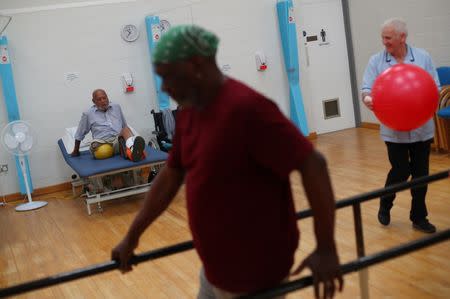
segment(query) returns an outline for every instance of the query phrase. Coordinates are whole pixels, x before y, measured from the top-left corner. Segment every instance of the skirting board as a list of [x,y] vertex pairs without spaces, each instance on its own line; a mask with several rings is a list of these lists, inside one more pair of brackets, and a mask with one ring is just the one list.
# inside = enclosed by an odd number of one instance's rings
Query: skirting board
[[[52,193],[61,191],[70,190],[72,189],[72,186],[70,182],[65,182],[67,183],[63,183],[51,186],[40,188],[35,189],[32,193],[32,197],[34,197]],[[5,201],[8,202],[12,202],[24,199],[26,199],[26,195],[24,195],[20,193],[15,193],[11,194],[5,195]]]
[[313,140],[317,139],[317,133],[315,132],[310,132],[310,133],[307,137],[308,140]]
[[378,130],[380,129],[380,125],[376,123],[363,122],[362,121],[360,126],[361,128],[374,129]]

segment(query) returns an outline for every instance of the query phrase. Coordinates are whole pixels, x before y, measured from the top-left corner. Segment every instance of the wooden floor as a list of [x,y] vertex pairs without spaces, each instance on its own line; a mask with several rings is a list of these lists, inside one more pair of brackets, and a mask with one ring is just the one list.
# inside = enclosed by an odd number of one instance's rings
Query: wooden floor
[[[142,196],[112,201],[103,205],[105,211],[88,216],[81,199],[72,197],[71,190],[41,197],[49,202],[48,206],[36,211],[18,213],[14,211],[15,202],[0,208],[0,288],[66,271],[108,261],[111,249],[124,235],[142,201]],[[197,280],[200,263],[195,251],[190,251],[151,262],[140,264],[133,272],[123,275],[114,271],[19,296],[23,298],[195,298],[198,286]],[[340,199],[382,187],[388,167],[384,143],[379,138],[377,130],[365,129],[351,129],[319,136],[314,142],[319,150],[327,157],[336,197]],[[450,298],[450,241],[371,267],[369,271],[370,298]],[[410,203],[409,192],[399,193],[393,209],[391,225],[386,228],[377,223],[376,216],[378,204],[377,200],[362,204],[364,234],[367,255],[425,236],[411,228],[411,224],[408,218]],[[187,224],[184,194],[182,189],[168,210],[143,236],[138,248],[139,253],[191,239]],[[429,219],[439,228],[450,228],[450,183],[447,179],[430,184],[428,194]],[[342,263],[348,262],[356,258],[353,224],[351,208],[338,210],[336,237]],[[297,262],[315,247],[310,220],[301,220],[299,225],[302,232],[300,245],[297,254]],[[350,274],[345,277],[345,290],[335,298],[359,298],[358,274]],[[433,153],[431,157],[431,173],[450,169],[450,156],[442,154]],[[307,205],[298,175],[294,174],[292,180],[297,210],[306,209]],[[312,288],[291,294],[287,298],[313,298]]]

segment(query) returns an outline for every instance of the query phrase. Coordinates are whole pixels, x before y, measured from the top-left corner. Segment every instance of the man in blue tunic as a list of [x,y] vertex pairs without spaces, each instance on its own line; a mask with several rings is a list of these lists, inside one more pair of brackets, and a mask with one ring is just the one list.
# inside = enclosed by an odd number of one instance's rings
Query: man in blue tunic
[[[387,176],[385,186],[406,181],[409,177],[418,178],[429,174],[429,165],[430,145],[434,136],[434,124],[431,118],[427,123],[416,129],[409,131],[396,131],[381,124],[381,137],[385,141],[391,168]],[[430,56],[425,50],[413,47],[406,43],[408,33],[406,24],[403,20],[395,18],[383,22],[381,36],[385,49],[371,57],[365,71],[362,86],[362,98],[365,105],[372,111],[373,105],[371,95],[371,90],[376,77],[384,71],[397,63],[414,64],[426,70],[434,79],[439,88],[439,82],[437,73]],[[436,232],[436,227],[427,220],[428,213],[425,202],[427,186],[419,186],[411,189],[412,200],[410,214],[410,219],[415,229],[427,233],[432,233]],[[381,196],[378,217],[379,222],[386,226],[390,223],[390,212],[396,194]]]

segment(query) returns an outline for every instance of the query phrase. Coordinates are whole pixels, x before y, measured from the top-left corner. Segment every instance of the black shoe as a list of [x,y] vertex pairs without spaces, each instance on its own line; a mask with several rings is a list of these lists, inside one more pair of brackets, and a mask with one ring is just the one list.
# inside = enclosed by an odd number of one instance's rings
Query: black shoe
[[429,219],[425,219],[418,222],[413,222],[413,228],[422,232],[427,233],[435,233],[436,231],[436,227],[427,220]]
[[134,141],[131,154],[133,163],[134,162],[137,162],[143,159],[144,156],[145,142],[144,138],[140,136],[136,136]]
[[378,212],[378,220],[382,225],[386,226],[390,224],[390,210],[386,209],[382,207],[381,206]]

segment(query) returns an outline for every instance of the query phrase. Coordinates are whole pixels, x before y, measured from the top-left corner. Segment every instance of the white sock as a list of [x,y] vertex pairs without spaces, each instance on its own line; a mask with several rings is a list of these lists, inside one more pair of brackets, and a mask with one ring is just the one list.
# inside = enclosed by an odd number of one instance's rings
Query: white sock
[[133,136],[129,137],[126,141],[126,146],[127,148],[131,148],[134,144],[135,136]]

